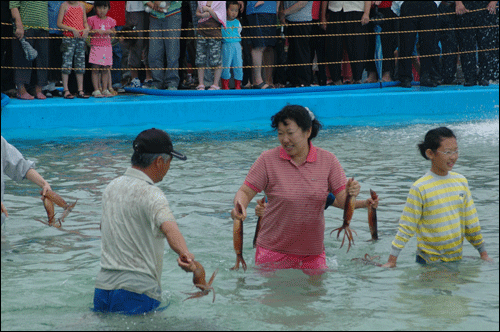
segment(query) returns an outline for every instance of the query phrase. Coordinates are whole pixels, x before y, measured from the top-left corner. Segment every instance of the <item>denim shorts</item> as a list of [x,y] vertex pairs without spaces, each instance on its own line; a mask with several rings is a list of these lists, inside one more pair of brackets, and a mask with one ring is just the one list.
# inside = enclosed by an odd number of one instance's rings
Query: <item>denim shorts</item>
[[105,290],[96,288],[94,296],[94,312],[111,312],[120,313],[128,315],[134,315],[147,313],[156,310],[159,306],[161,302],[155,299],[151,298],[144,294],[140,294],[121,289],[113,290]]

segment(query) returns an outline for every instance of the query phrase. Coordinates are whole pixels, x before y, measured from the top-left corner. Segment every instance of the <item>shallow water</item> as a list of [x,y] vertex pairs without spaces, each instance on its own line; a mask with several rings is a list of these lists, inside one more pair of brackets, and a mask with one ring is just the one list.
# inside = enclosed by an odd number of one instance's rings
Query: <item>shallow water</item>
[[[314,140],[315,144],[336,154],[348,176],[354,176],[362,185],[360,198],[366,198],[371,187],[381,198],[378,214],[379,242],[364,242],[370,238],[366,210],[356,210],[351,225],[357,233],[355,244],[347,254],[345,246],[339,250],[341,241],[327,235],[341,224],[342,211],[331,207],[326,212],[325,246],[329,270],[318,283],[311,283],[301,271],[287,270],[264,276],[252,267],[245,272],[229,270],[235,263],[230,212],[233,198],[252,164],[262,151],[278,145],[274,132],[173,135],[175,148],[189,156],[186,162],[174,161],[166,179],[157,185],[164,191],[189,247],[210,275],[218,267],[219,272],[214,282],[216,301],[212,305],[211,296],[183,302],[192,286],[191,276],[179,269],[173,251],[166,249],[162,279],[163,306],[170,304],[167,310],[139,317],[95,314],[91,312],[95,279],[99,269],[101,194],[110,181],[123,173],[129,165],[132,137],[55,142],[39,141],[10,141],[28,158],[37,162],[37,169],[51,184],[52,188],[68,201],[79,200],[63,226],[66,232],[45,226],[35,220],[46,216],[36,188],[28,180],[17,184],[7,179],[5,201],[9,214],[6,223],[6,242],[2,244],[1,285],[1,330],[332,330],[499,330],[499,228],[499,125],[497,121],[446,124],[457,133],[461,155],[454,169],[467,177],[477,208],[488,253],[495,263],[487,263],[477,260],[478,252],[468,243],[463,244],[465,259],[459,263],[424,267],[415,263],[416,238],[411,239],[401,254],[396,269],[384,269],[350,260],[368,254],[381,256],[381,262],[386,262],[409,186],[431,167],[417,152],[416,146],[427,130],[442,124],[393,127],[355,127],[326,129]],[[256,218],[250,215],[256,200],[249,206],[249,217],[245,223],[244,256],[249,266],[253,266],[254,256],[252,241]]]

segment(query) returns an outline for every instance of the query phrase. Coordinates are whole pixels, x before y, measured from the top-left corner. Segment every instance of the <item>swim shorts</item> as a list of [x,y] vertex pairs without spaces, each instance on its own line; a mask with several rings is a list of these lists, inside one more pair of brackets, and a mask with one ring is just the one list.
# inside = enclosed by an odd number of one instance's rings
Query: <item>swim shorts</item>
[[323,274],[328,267],[326,264],[326,255],[324,251],[319,255],[302,255],[286,254],[273,251],[257,246],[256,249],[255,264],[259,267],[265,269],[301,269],[306,275],[318,275]]
[[94,311],[99,312],[111,312],[122,313],[128,315],[134,315],[147,313],[153,311],[158,308],[161,302],[155,299],[151,298],[144,294],[140,294],[121,289],[113,290],[105,290],[96,288],[94,296]]

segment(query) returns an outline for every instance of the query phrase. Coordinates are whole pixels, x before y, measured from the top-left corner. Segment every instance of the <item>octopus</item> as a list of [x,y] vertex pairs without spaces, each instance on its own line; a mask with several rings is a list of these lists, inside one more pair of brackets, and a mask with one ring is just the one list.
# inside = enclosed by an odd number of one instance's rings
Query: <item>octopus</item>
[[[62,226],[62,222],[64,222],[64,218],[70,213],[76,204],[77,200],[72,204],[68,204],[63,198],[53,191],[50,190],[44,195],[43,200],[44,205],[48,218],[48,222],[46,223],[40,220],[42,223],[59,228]],[[60,207],[62,207],[64,210],[60,218],[55,219],[55,214],[54,203]]]
[[235,266],[230,270],[239,270],[239,266],[241,262],[244,271],[246,271],[247,267],[247,266],[242,254],[243,240],[243,224],[242,220],[238,219],[234,219],[233,224],[233,244],[236,255],[236,262]]
[[352,178],[347,181],[346,188],[347,196],[345,200],[343,219],[343,223],[342,226],[331,231],[330,236],[333,232],[338,231],[337,238],[339,238],[340,232],[344,229],[344,236],[340,247],[341,249],[345,241],[347,235],[349,245],[347,252],[348,252],[351,246],[351,243],[354,244],[354,241],[352,233],[353,231],[357,235],[355,231],[350,229],[350,222],[352,218],[354,212],[356,200],[355,196],[350,195],[348,190],[352,184],[353,178]]
[[193,285],[201,290],[199,292],[191,293],[185,293],[191,296],[184,300],[184,301],[189,299],[198,298],[209,294],[210,290],[214,291],[213,292],[213,303],[215,300],[215,295],[216,297],[215,291],[212,286],[212,284],[218,272],[218,269],[213,273],[208,283],[206,283],[205,275],[205,271],[202,265],[196,261],[192,261],[195,266],[193,273]]
[[377,266],[381,267],[383,265],[381,264],[372,260],[376,259],[380,259],[380,256],[370,256],[367,252],[363,258],[354,258],[350,261],[360,261],[364,263],[366,265],[368,264]]
[[[377,225],[377,216],[376,209],[369,205],[368,210],[368,222],[371,235],[371,240],[369,241],[374,241],[378,240]],[[371,188],[370,190],[370,194],[372,199],[375,200],[379,197],[378,196]]]

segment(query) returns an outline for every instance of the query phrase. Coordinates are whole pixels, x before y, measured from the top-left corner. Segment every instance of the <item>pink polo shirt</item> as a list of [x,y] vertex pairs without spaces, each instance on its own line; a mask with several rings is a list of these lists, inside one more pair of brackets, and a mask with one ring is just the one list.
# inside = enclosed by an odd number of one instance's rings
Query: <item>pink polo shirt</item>
[[328,193],[331,192],[336,195],[345,188],[347,180],[344,172],[337,158],[331,153],[323,149],[314,147],[311,142],[309,153],[305,162],[301,165],[296,165],[292,159],[281,146],[264,152],[252,166],[246,178],[244,183],[256,192],[264,191],[268,198],[268,204],[261,222],[261,227],[257,241],[257,245],[269,250],[283,253],[301,255],[320,255],[324,250],[324,233],[325,229],[324,208]]

